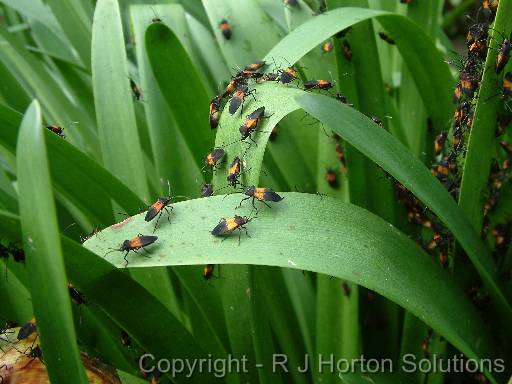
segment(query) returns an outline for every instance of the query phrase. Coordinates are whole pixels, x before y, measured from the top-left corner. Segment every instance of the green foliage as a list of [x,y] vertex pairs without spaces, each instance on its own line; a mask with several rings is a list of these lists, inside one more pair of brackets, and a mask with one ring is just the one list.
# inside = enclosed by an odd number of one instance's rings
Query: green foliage
[[[278,0],[166,1],[158,5],[142,0],[0,0],[0,248],[7,278],[0,278],[0,323],[37,318],[45,363],[53,383],[86,382],[78,351],[84,351],[117,368],[123,383],[142,383],[137,362],[144,351],[158,358],[226,358],[231,355],[250,359],[247,370],[218,377],[213,372],[166,377],[172,382],[422,383],[469,382],[469,374],[319,373],[317,354],[335,353],[337,358],[392,358],[397,368],[404,354],[434,360],[461,352],[468,359],[500,358],[510,365],[511,284],[505,278],[512,268],[511,253],[479,233],[488,222],[489,232],[512,221],[512,194],[503,192],[498,205],[484,215],[484,207],[494,185],[488,182],[493,159],[505,160],[494,133],[497,118],[512,113],[499,93],[503,75],[494,72],[497,48],[479,61],[484,75],[474,100],[468,100],[474,112],[471,132],[464,134],[466,144],[456,158],[460,186],[458,205],[453,197],[459,190],[441,182],[428,169],[443,159],[433,154],[433,139],[441,131],[453,131],[451,96],[457,80],[446,61],[452,59],[450,41],[441,28],[449,28],[460,12],[458,7],[445,20],[440,1],[405,6],[382,1],[327,0],[328,11],[317,15],[321,1],[298,1],[299,6],[283,5]],[[267,64],[261,71],[278,73],[295,64],[299,77],[290,83],[248,80],[253,91],[235,114],[230,114],[228,96],[216,131],[208,126],[208,102],[247,64],[264,60]],[[243,193],[227,184],[226,171],[236,156],[242,160],[241,186],[270,187],[285,199],[268,207],[256,200],[256,210]],[[512,28],[512,0],[501,0],[488,43],[499,49],[501,34],[508,36]],[[253,219],[247,224],[248,237],[236,231],[224,240],[210,233],[221,219],[241,215]],[[251,111],[266,107],[252,139],[240,142],[240,128]],[[144,212],[157,198],[168,194],[169,184],[173,201],[158,219],[146,223]],[[124,241],[153,233],[159,240],[146,248],[128,252],[118,250]],[[220,146],[227,152],[214,173],[209,168],[202,172],[207,151]],[[272,353],[283,353],[289,357],[290,374],[271,374]],[[302,89],[303,80],[324,79],[333,82],[330,91]],[[79,307],[70,303],[67,284],[72,283],[88,300]],[[211,183],[217,196],[199,198],[202,183]],[[26,260],[15,262],[10,252],[13,246],[23,246]],[[493,383],[504,382],[510,367],[502,375],[496,372],[482,372]],[[309,354],[311,370],[303,375],[294,369]],[[219,28],[221,19],[229,20],[232,36],[226,39]],[[45,128],[46,124],[64,126],[63,138]],[[414,201],[421,209],[408,211],[398,201]],[[205,281],[203,266],[215,264],[213,276]],[[388,46],[376,34],[384,31],[396,43]],[[331,185],[326,181],[326,170],[334,171],[338,181]],[[503,191],[510,188],[510,178],[503,169]],[[350,61],[343,49],[343,41],[353,46]],[[354,108],[333,98],[340,91]],[[334,44],[330,53],[319,49],[326,40]],[[129,348],[121,342],[122,331],[132,340]],[[446,242],[430,246],[437,232]],[[423,217],[423,228],[410,218]],[[378,125],[369,118],[376,115],[383,123]],[[95,232],[83,243],[81,236]],[[338,33],[353,27],[341,38]]]

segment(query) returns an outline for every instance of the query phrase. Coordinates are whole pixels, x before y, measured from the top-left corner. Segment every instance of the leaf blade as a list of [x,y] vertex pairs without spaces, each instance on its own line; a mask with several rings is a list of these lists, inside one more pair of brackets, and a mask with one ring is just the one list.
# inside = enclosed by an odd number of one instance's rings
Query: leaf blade
[[[237,237],[221,242],[209,233],[220,217],[233,210],[240,200],[238,196],[218,196],[181,202],[174,205],[174,221],[172,225],[162,226],[158,232],[160,245],[155,244],[151,250],[151,258],[134,257],[129,259],[131,267],[143,267],[169,265],[216,264],[248,264],[271,265],[315,271],[342,278],[375,290],[406,308],[436,329],[458,348],[470,357],[480,353],[486,355],[491,350],[489,338],[483,336],[484,329],[476,312],[463,294],[440,268],[413,242],[389,224],[363,209],[334,199],[304,194],[279,192],[286,198],[272,209],[266,209],[249,226],[251,238],[242,238],[239,247]],[[147,226],[141,214],[124,222],[122,227],[105,229],[100,235],[86,242],[86,247],[98,254],[103,254],[109,246],[118,242],[129,233],[146,231]],[[121,255],[110,255],[106,259],[120,267],[125,266]],[[424,290],[424,281],[436,280],[432,289]],[[180,239],[180,247],[174,246],[176,239]],[[274,230],[278,221],[280,230]],[[455,311],[453,305],[462,306]]]
[[92,37],[92,76],[99,136],[103,160],[106,168],[128,185],[130,185],[141,199],[148,202],[151,200],[145,175],[144,164],[129,85],[127,62],[119,8],[117,0],[99,0],[95,10]]
[[41,128],[41,111],[38,102],[34,100],[29,107],[22,122],[17,149],[17,158],[20,210],[24,245],[32,299],[48,373],[52,381],[59,382],[68,380],[84,384],[88,383],[80,358],[72,316],[61,246],[59,239],[56,214],[52,191],[43,132]]
[[[353,145],[360,151],[375,162],[400,182],[432,210],[451,231],[467,253],[489,291],[497,308],[504,317],[512,320],[512,309],[499,286],[491,257],[488,250],[481,240],[464,214],[459,210],[451,197],[438,180],[434,178],[425,166],[418,160],[413,158],[405,147],[390,135],[368,119],[352,109],[330,98],[320,95],[302,95],[296,100],[306,111],[330,126],[334,130]],[[338,119],[341,113],[345,117],[342,125]]]
[[[150,64],[158,84],[176,122],[185,142],[191,150],[198,168],[202,167],[202,158],[211,147],[213,140],[212,132],[208,124],[208,113],[206,107],[209,103],[208,94],[189,56],[174,32],[164,25],[159,23],[154,23],[147,28],[145,36],[146,48]],[[189,129],[190,125],[194,129]]]

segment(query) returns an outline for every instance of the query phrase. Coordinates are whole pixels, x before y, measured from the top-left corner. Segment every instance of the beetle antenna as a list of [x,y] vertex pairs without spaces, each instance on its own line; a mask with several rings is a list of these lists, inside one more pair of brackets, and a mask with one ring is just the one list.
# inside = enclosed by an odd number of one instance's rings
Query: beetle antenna
[[104,257],[109,254],[116,251],[120,251],[120,249],[112,248],[107,248],[111,250],[110,251],[106,253],[105,253],[103,257]]
[[75,225],[76,225],[76,222],[74,222],[70,224],[65,228],[64,227],[64,231],[63,229],[61,233],[62,234],[68,230],[70,228]]

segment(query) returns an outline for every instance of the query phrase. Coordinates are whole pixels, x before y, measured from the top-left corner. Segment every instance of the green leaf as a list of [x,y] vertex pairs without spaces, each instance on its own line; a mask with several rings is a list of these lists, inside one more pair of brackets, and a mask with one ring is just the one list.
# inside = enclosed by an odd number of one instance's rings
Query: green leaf
[[4,170],[0,167],[0,204],[4,206],[5,209],[17,213],[18,211],[18,204],[17,200],[18,196],[13,186],[11,181]]
[[12,265],[12,261],[7,262],[1,261],[0,264],[0,292],[2,292],[2,313],[0,313],[0,323],[4,324],[8,321],[15,321],[22,324],[33,317],[33,311],[30,294],[25,286],[20,281],[15,274],[11,272]]
[[47,122],[51,124],[55,124],[66,126],[75,121],[79,121],[83,129],[79,131],[70,129],[67,133],[68,139],[89,153],[95,153],[97,148],[97,139],[94,124],[86,113],[71,103],[58,84],[41,62],[36,59],[32,54],[30,54],[2,27],[0,30],[0,43],[3,47],[0,51],[0,59],[9,70],[15,75],[23,80],[24,85],[30,87],[31,95],[35,95],[38,99],[42,101],[42,106]]
[[91,65],[91,22],[84,8],[82,8],[82,1],[74,0],[63,1],[57,0],[48,0],[47,2],[52,11],[59,23],[65,34],[78,53],[84,67],[89,69]]
[[26,109],[30,101],[29,97],[19,81],[7,67],[0,60],[0,77],[2,80],[0,87],[0,93],[9,105],[11,107],[17,110],[21,111]]
[[43,24],[48,26],[58,32],[62,32],[58,23],[51,11],[49,7],[41,0],[0,0],[0,2],[10,7],[18,12],[22,15],[28,18],[34,19],[39,21]]
[[[155,355],[155,359],[177,356],[184,359],[204,358],[206,354],[183,324],[166,308],[163,303],[131,278],[100,258],[94,256],[84,248],[67,239],[63,242],[66,258],[66,267],[71,280],[92,302],[99,306],[146,351]],[[175,378],[176,382],[192,382],[201,383],[214,381],[213,374],[206,374],[202,376],[195,375],[190,379],[181,374]],[[83,270],[85,263],[88,267],[86,274]],[[173,340],[167,344],[161,340]],[[215,357],[221,357],[211,353]],[[94,237],[103,236],[99,234]]]
[[[247,264],[270,265],[308,270],[342,278],[374,290],[407,309],[431,326],[469,357],[490,356],[491,342],[477,313],[464,295],[449,278],[442,269],[413,242],[388,223],[361,208],[330,198],[304,194],[279,192],[285,198],[271,209],[260,206],[258,217],[248,224],[249,238],[243,235],[239,246],[236,234],[224,242],[209,233],[222,217],[231,217],[234,213],[246,214],[251,204],[247,202],[244,210],[234,211],[241,198],[235,195],[218,196],[181,202],[173,205],[172,224],[162,224],[157,233],[158,241],[148,248],[148,258],[135,254],[128,256],[129,267],[148,267],[169,265],[218,264]],[[103,255],[112,247],[136,233],[146,233],[151,230],[153,224],[145,222],[142,214],[126,220],[123,224],[108,228],[85,243],[86,247],[99,255]],[[105,257],[117,267],[124,267],[123,253],[110,253]]]
[[145,38],[146,50],[154,75],[182,135],[185,142],[192,152],[195,161],[198,167],[202,168],[202,158],[210,148],[213,139],[211,130],[208,124],[208,94],[192,62],[175,33],[161,23],[154,23],[147,28]]
[[497,309],[507,319],[512,319],[512,311],[498,284],[491,257],[487,249],[465,215],[459,210],[451,197],[438,180],[434,178],[428,170],[420,161],[413,158],[405,147],[390,135],[368,119],[353,109],[331,98],[320,95],[302,95],[296,101],[311,115],[327,124],[337,133],[399,181],[433,211],[455,236],[465,250],[482,279],[490,294]]
[[[203,3],[222,53],[228,66],[232,72],[250,63],[261,60],[264,55],[282,38],[283,34],[272,22],[268,15],[262,10],[261,5],[255,2],[242,2],[235,0],[224,1],[214,0]],[[295,132],[300,131],[305,137],[309,127],[305,127],[299,116],[292,116],[282,121],[279,127],[279,140],[272,144],[266,154],[265,165],[276,179],[288,189],[298,186],[302,187],[314,180],[313,173],[314,168],[311,159],[316,157],[316,139],[314,135],[310,138],[299,142]],[[219,21],[225,18],[232,24],[233,36],[229,41],[224,38],[218,27]],[[253,44],[254,36],[258,36],[258,44]],[[295,158],[295,162],[291,164],[287,161],[291,158]],[[313,190],[314,186],[308,185],[309,189]],[[216,136],[217,144],[220,138]],[[269,64],[273,60],[267,60]],[[253,20],[258,20],[257,24]]]
[[[253,281],[254,275],[249,267],[241,265],[222,267],[222,279],[220,283],[220,293],[226,320],[227,331],[230,343],[230,351],[236,356],[247,356],[248,360],[260,362],[255,349],[257,343],[259,343],[258,335],[253,319],[253,308],[256,304],[252,295],[261,293],[254,292],[254,285]],[[240,382],[258,382],[258,371],[252,367],[248,371],[240,374]],[[272,343],[270,339],[266,342]]]
[[[244,123],[241,117],[240,108],[235,115],[230,115],[227,110],[222,113],[215,143],[216,147],[232,144],[226,148],[227,156],[226,163],[230,164],[236,155],[242,158],[245,152],[244,163],[245,170],[242,176],[245,185],[257,185],[260,176],[265,149],[266,144],[273,127],[286,116],[295,110],[299,108],[294,100],[295,96],[302,94],[302,91],[294,87],[277,87],[273,84],[265,83],[254,87],[257,93],[256,101],[249,97],[245,100],[243,116],[248,114],[260,107],[265,105],[265,115],[269,118],[264,118],[258,127],[257,144],[252,144],[251,150],[245,151],[249,144],[243,144],[240,140],[239,127]],[[221,166],[221,171],[216,173],[213,178],[215,188],[223,188],[226,184],[226,179],[225,172]]]
[[[281,35],[278,30],[261,8],[257,2],[242,2],[234,0],[221,1],[215,0],[202,2],[207,13],[210,23],[228,67],[234,72],[237,67],[241,68],[250,63],[260,60],[270,47],[277,42]],[[272,345],[272,335],[268,326],[269,318],[268,313],[264,310],[266,306],[260,291],[255,288],[257,284],[256,280],[259,271],[250,267],[235,267],[227,269],[233,284],[243,289],[251,292],[251,297],[233,289],[227,284],[223,284],[222,294],[225,313],[232,349],[236,352],[243,352],[250,356],[254,356],[260,361],[267,359],[271,350],[275,350]],[[222,19],[227,19],[232,29],[232,39],[226,40],[219,29],[218,25]],[[269,381],[266,372],[251,369],[245,381],[252,377],[251,381],[256,381],[259,373],[259,380],[264,383]],[[273,166],[273,173],[285,163],[274,157],[276,151],[271,149],[267,155],[269,161]],[[297,148],[293,140],[283,141],[286,135],[281,135],[281,142],[286,143],[287,149]],[[226,129],[222,128],[222,134],[217,134],[215,142],[224,141]],[[226,182],[218,183],[219,176],[214,176],[214,183],[216,187],[222,188]],[[239,306],[244,317],[240,318],[238,312],[233,312],[230,308]],[[300,166],[297,160],[296,168],[301,171],[308,168]],[[281,175],[292,177],[292,173],[280,172]],[[250,327],[251,333],[250,338],[247,332],[246,327]],[[254,36],[257,36],[257,44],[253,44]],[[221,118],[220,126],[225,116],[225,112]],[[233,132],[238,132],[239,124]],[[236,123],[237,119],[230,119]]]
[[[407,136],[411,151],[415,156],[421,159],[427,164],[432,154],[430,146],[434,138],[434,132],[427,132],[427,119],[425,108],[422,103],[421,95],[422,89],[418,87],[414,82],[409,68],[403,68],[401,76],[399,93],[398,108],[401,112],[402,122],[407,129],[405,132]],[[407,16],[418,25],[433,39],[434,33],[438,28],[438,22],[441,11],[440,2],[439,0],[422,2],[407,7]],[[390,31],[386,30],[392,39],[399,38],[396,34],[404,31],[396,31],[392,28]],[[445,98],[445,102],[449,101]]]
[[[172,270],[179,280],[180,285],[187,298],[189,310],[193,310],[194,315],[190,319],[192,327],[192,332],[205,351],[209,351],[219,355],[225,355],[229,344],[224,316],[218,288],[218,281],[214,278],[207,283],[202,277],[202,268],[193,266],[186,267],[174,268]],[[218,267],[214,274],[220,275],[220,271]],[[205,284],[210,285],[205,290]]]
[[106,168],[134,190],[141,199],[147,202],[153,200],[150,196],[144,170],[144,163],[137,128],[129,83],[129,77],[122,28],[117,0],[99,0],[96,6],[94,18],[92,41],[92,76],[99,135],[103,159]]
[[187,23],[193,45],[198,52],[201,60],[199,66],[208,71],[207,79],[209,79],[214,90],[224,81],[230,77],[230,73],[226,64],[221,54],[220,54],[217,42],[211,34],[210,31],[197,20],[189,14],[186,14]]
[[30,28],[32,32],[32,36],[38,47],[27,47],[28,51],[37,52],[55,59],[66,62],[77,68],[81,68],[80,58],[76,54],[69,42],[61,35],[57,35],[55,31],[47,26],[36,20],[30,20]]
[[[106,168],[128,185],[147,204],[151,204],[155,198],[149,194],[148,186],[144,163],[144,157],[138,132],[130,87],[128,66],[124,43],[120,12],[117,0],[99,0],[96,5],[93,27],[92,52],[92,72],[96,110],[103,157]],[[140,282],[147,289],[164,303],[170,303],[174,300],[168,273],[164,268],[149,272],[133,272],[132,276]]]
[[[191,153],[191,149],[186,144],[169,107],[162,93],[151,68],[147,54],[144,35],[149,21],[154,15],[153,10],[147,6],[135,5],[130,7],[136,45],[135,44],[140,80],[140,86],[143,93],[143,99],[153,155],[158,176],[160,193],[168,193],[165,181],[169,180],[173,194],[192,196],[197,196],[199,189],[196,180],[201,179],[200,167],[196,165],[195,160]],[[154,11],[162,18],[162,22],[170,25],[180,39],[187,34],[183,11],[179,5],[161,5],[154,7]],[[186,173],[180,168],[180,164],[188,164]],[[181,94],[181,90],[173,88],[174,93]],[[201,109],[206,110],[204,104]]]
[[38,102],[34,101],[27,111],[21,125],[17,149],[18,182],[20,193],[20,211],[22,224],[23,240],[32,299],[46,365],[50,379],[55,382],[88,383],[82,366],[78,349],[68,293],[66,276],[52,191],[51,182],[41,119],[41,111]]
[[453,80],[448,67],[433,42],[420,27],[403,16],[369,9],[345,7],[326,12],[319,17],[314,18],[298,27],[283,39],[264,57],[270,62],[274,59],[283,58],[292,64],[296,62],[308,52],[321,43],[336,33],[354,24],[370,18],[376,18],[385,29],[395,39],[396,45],[414,80],[418,89],[421,89],[421,95],[429,114],[433,121],[435,129],[439,130],[445,127],[451,116],[453,107],[450,100],[451,90]]
[[[289,367],[298,367],[303,365],[304,357],[307,351],[298,321],[290,299],[290,292],[283,278],[282,270],[275,268],[262,268],[260,266],[257,270],[255,289],[261,290],[265,299],[266,307],[271,316],[269,316],[272,327],[273,333],[279,345],[279,350],[287,356]],[[311,381],[311,372],[301,373],[296,369],[291,369],[290,373],[294,383],[306,383]],[[265,366],[272,366],[272,356],[276,349],[271,349],[263,359]],[[307,355],[314,356],[313,351]],[[307,304],[312,304],[313,300]]]
[[[497,76],[495,69],[497,50],[489,48],[478,95],[478,99],[474,110],[473,125],[470,132],[459,197],[459,206],[466,214],[474,228],[480,232],[483,220],[483,206],[485,201],[482,197],[487,189],[493,151],[496,139],[494,134],[496,126],[498,106],[502,102],[499,97],[495,97],[497,92],[496,84],[501,84],[501,76]],[[490,41],[501,41],[501,34],[508,36],[512,28],[512,21],[510,17],[512,10],[512,0],[505,0],[500,2],[494,25],[490,32]],[[490,43],[492,47],[498,45]]]
[[[241,2],[237,0],[203,0],[203,5],[207,13],[210,23],[211,29],[213,30],[221,51],[229,68],[242,68],[248,64],[262,59],[271,47],[282,37],[282,34],[257,2],[253,1],[245,2]],[[231,24],[232,36],[229,40],[225,39],[220,30],[218,25],[224,18]]]
[[[68,238],[61,236],[62,248],[64,252],[66,271],[72,284],[88,299],[96,306],[100,308],[145,350],[155,355],[155,359],[166,358],[170,356],[178,356],[184,359],[204,358],[208,355],[203,351],[183,324],[158,300],[145,289],[127,275],[104,260]],[[20,225],[18,216],[9,213],[4,211],[0,211],[0,230],[11,238],[19,237]],[[199,383],[215,381],[213,374],[204,373],[203,377],[194,376],[190,379],[181,374],[175,378],[176,382],[195,382]],[[162,343],[162,340],[173,340],[169,343]],[[212,358],[218,357],[212,353]],[[98,233],[95,237],[102,236]],[[82,267],[87,264],[87,268]]]
[[[93,160],[58,136],[47,130],[40,127],[45,133],[50,168],[54,185],[56,189],[69,199],[86,214],[95,225],[107,225],[113,222],[111,199],[128,212],[136,212],[144,204],[130,189]],[[18,131],[18,127],[21,121],[21,115],[5,106],[0,105],[0,122],[3,128],[0,134],[0,144],[14,155]],[[91,199],[95,204],[90,204]]]

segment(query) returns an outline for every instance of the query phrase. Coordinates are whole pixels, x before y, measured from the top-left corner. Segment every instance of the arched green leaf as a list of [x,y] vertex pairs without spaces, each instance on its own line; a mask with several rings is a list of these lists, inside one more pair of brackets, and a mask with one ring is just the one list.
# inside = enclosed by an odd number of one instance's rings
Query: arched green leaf
[[[248,214],[252,203],[246,202],[242,210],[234,210],[242,197],[235,195],[219,196],[176,203],[169,224],[164,216],[156,233],[158,241],[148,248],[148,257],[134,253],[128,256],[129,267],[146,267],[203,264],[248,264],[281,266],[313,271],[342,278],[374,290],[404,307],[428,324],[469,357],[489,357],[492,343],[478,315],[464,295],[443,270],[414,243],[390,224],[361,208],[335,199],[299,193],[282,193],[284,199],[270,209],[260,205],[258,216],[247,225],[250,237],[242,236],[239,246],[236,234],[224,241],[209,234],[221,217],[230,217],[234,214]],[[138,233],[149,234],[154,225],[144,221],[143,213],[104,230],[85,244],[87,248],[102,256],[107,250]],[[109,261],[120,268],[124,268],[123,252],[106,255]]]

